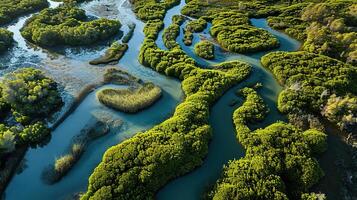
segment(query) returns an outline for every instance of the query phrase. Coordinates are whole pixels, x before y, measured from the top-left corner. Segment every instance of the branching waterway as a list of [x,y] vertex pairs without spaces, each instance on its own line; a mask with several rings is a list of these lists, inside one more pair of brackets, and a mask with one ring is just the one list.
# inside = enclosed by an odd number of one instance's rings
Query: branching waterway
[[[101,160],[104,152],[110,147],[128,138],[141,131],[146,130],[161,122],[169,117],[183,97],[180,83],[176,79],[169,78],[139,64],[138,57],[141,45],[144,39],[143,31],[144,23],[137,19],[131,9],[128,1],[124,0],[119,1],[109,0],[102,1],[94,0],[81,5],[88,15],[96,17],[104,17],[121,20],[125,32],[127,24],[136,23],[136,28],[128,50],[117,66],[143,80],[152,82],[159,86],[163,89],[163,97],[150,108],[136,114],[126,114],[112,110],[100,104],[95,94],[98,89],[117,86],[109,85],[101,86],[87,95],[73,112],[52,132],[52,139],[46,146],[28,151],[25,157],[21,172],[13,177],[6,191],[6,199],[12,200],[23,199],[66,199],[79,192],[86,190],[89,176]],[[222,170],[222,166],[232,159],[238,159],[244,155],[244,151],[241,145],[237,142],[232,120],[233,111],[242,101],[235,93],[240,88],[253,85],[259,82],[264,86],[258,91],[270,108],[270,112],[266,120],[258,124],[254,128],[264,127],[278,120],[287,120],[278,111],[276,107],[277,98],[282,88],[275,79],[273,75],[260,65],[260,58],[268,52],[263,52],[247,55],[228,53],[216,45],[216,58],[210,62],[194,55],[193,47],[202,37],[214,41],[209,35],[210,23],[204,33],[194,34],[193,46],[185,46],[182,41],[184,23],[181,27],[181,32],[177,40],[183,50],[201,66],[206,67],[226,61],[240,60],[253,64],[253,72],[249,78],[224,94],[211,110],[210,123],[213,129],[213,137],[209,147],[209,152],[202,166],[190,173],[172,181],[159,191],[157,199],[177,199],[194,200],[199,199],[210,186],[215,183]],[[95,47],[69,48],[45,50],[27,43],[20,34],[20,28],[31,15],[27,15],[7,27],[12,32],[17,43],[8,53],[0,57],[3,66],[1,74],[26,66],[35,66],[43,69],[63,86],[63,96],[69,99],[75,99],[87,85],[95,85],[101,82],[104,69],[107,68],[102,66],[96,67],[89,65],[88,61],[101,55],[104,51],[107,45],[99,45]],[[80,160],[68,174],[58,183],[51,185],[46,184],[41,177],[42,171],[58,157],[69,148],[73,136],[80,134],[81,130],[85,127],[102,113],[104,113],[114,120],[122,120],[125,124],[119,131],[115,131],[91,143]],[[251,19],[252,25],[267,30],[276,36],[280,42],[280,47],[273,51],[295,51],[299,49],[300,43],[284,34],[270,28],[265,19]],[[182,0],[181,3],[168,11],[164,20],[165,28],[170,25],[172,16],[179,14],[186,2]],[[159,48],[166,49],[163,43],[161,30],[157,42]],[[238,102],[236,106],[229,106],[233,100]],[[50,2],[52,7],[56,7],[60,3]],[[67,100],[67,108],[73,101]]]

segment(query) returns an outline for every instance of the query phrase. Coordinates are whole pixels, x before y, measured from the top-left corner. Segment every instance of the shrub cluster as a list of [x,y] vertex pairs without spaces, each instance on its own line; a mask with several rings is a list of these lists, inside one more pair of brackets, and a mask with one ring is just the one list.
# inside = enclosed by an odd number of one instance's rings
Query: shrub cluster
[[196,43],[194,48],[195,54],[203,58],[208,59],[214,59],[215,55],[214,56],[215,50],[215,49],[214,45],[210,42],[206,40]]
[[223,12],[216,15],[213,20],[212,23],[211,33],[213,37],[217,38],[218,43],[224,48],[234,52],[241,53],[245,53],[261,51],[268,50],[279,47],[279,40],[266,30],[254,27],[249,25],[247,16],[238,13],[230,12]]
[[1,100],[2,110],[8,110],[10,107],[14,116],[18,122],[23,123],[28,123],[30,118],[44,118],[50,114],[62,105],[62,101],[60,97],[58,92],[56,83],[51,79],[45,76],[41,71],[31,68],[24,68],[8,74],[6,74],[1,84]]
[[161,89],[157,86],[151,83],[147,83],[138,88],[118,89],[105,89],[101,90],[96,94],[100,102],[107,106],[118,110],[124,112],[131,113],[135,113],[139,111],[149,107],[154,103],[161,97],[162,93]]
[[179,4],[181,2],[178,0],[168,0],[158,1],[160,2],[153,0],[135,0],[132,2],[133,4],[134,11],[139,18],[144,21],[159,19],[163,19],[167,10],[172,7]]
[[48,7],[48,3],[47,0],[1,0],[0,5],[0,25],[2,25],[10,22],[20,16],[28,13]]
[[200,18],[198,19],[189,21],[186,25],[186,26],[184,30],[184,38],[183,40],[185,45],[189,46],[192,45],[193,36],[193,32],[194,33],[202,32],[207,26],[207,22],[204,18]]
[[281,122],[275,123],[263,129],[259,129],[253,132],[249,129],[248,124],[257,120],[262,120],[267,112],[267,108],[262,99],[252,88],[244,88],[242,92],[246,99],[242,106],[237,109],[234,113],[233,118],[239,140],[246,149],[246,154],[244,158],[237,160],[231,161],[224,167],[222,176],[217,182],[209,197],[214,199],[297,199],[316,196],[313,193],[307,194],[309,188],[318,182],[323,175],[317,160],[312,157],[326,150],[326,135],[319,131],[312,129],[305,131],[300,130],[292,125]]
[[143,31],[145,35],[146,38],[154,40],[157,39],[159,32],[164,28],[164,24],[162,20],[157,19],[155,20],[151,20],[147,21]]
[[85,14],[84,10],[74,7],[70,4],[66,4],[54,9],[46,9],[35,15],[28,20],[21,31],[22,36],[33,43],[43,46],[66,45],[87,45],[98,41],[107,39],[113,36],[119,32],[121,25],[119,21],[111,20],[102,18],[90,21]]
[[1,118],[0,127],[0,160],[2,163],[3,154],[9,153],[15,150],[16,146],[27,146],[36,147],[45,143],[50,135],[50,131],[42,120],[50,116],[53,112],[57,111],[62,104],[62,100],[59,93],[56,83],[51,79],[47,77],[39,70],[31,68],[25,68],[6,74],[3,78],[0,84],[0,109],[2,118],[7,117],[11,119],[13,117],[18,123],[14,125],[15,122],[11,122],[12,126],[8,126]]
[[14,41],[13,38],[13,33],[5,29],[0,28],[0,53],[4,51],[11,46]]
[[304,42],[303,46],[303,50],[315,53],[326,55],[349,63],[355,65],[357,64],[357,35],[354,28],[357,24],[356,9],[356,4],[349,0],[341,0],[337,1],[330,1],[319,3],[300,3],[287,7],[281,8],[281,12],[279,16],[271,17],[267,18],[270,25],[274,28],[285,31],[288,34]]
[[[300,111],[320,113],[328,101],[331,95],[335,94],[337,96],[342,98],[346,95],[353,95],[345,98],[356,98],[357,90],[357,68],[353,66],[331,58],[321,55],[305,52],[294,52],[290,53],[284,52],[274,52],[264,56],[261,61],[263,66],[271,70],[276,77],[282,84],[286,85],[286,88],[279,94],[278,105],[279,110],[285,113],[297,113]],[[354,110],[350,106],[351,110],[347,109],[348,110],[341,109],[339,113],[340,117],[345,115]],[[331,100],[329,105],[333,104],[334,100]],[[352,117],[357,117],[353,113]]]
[[177,38],[180,32],[180,26],[177,24],[173,23],[167,27],[164,31],[162,38],[163,41],[165,45],[168,49],[179,48],[180,48],[180,45],[176,42],[176,38]]
[[1,95],[3,100],[6,104],[10,105],[12,110],[20,115],[25,116],[32,118],[43,118],[49,115],[56,110],[62,105],[62,100],[59,93],[56,82],[49,78],[41,71],[37,69],[31,68],[23,68],[7,74],[4,77],[1,83],[2,93]]

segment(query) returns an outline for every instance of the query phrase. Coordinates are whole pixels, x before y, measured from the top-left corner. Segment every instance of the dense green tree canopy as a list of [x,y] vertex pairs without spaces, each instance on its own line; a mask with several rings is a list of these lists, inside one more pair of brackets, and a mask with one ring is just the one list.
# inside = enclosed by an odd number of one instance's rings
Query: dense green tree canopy
[[48,7],[48,3],[47,0],[1,0],[0,5],[0,25],[2,25],[6,23],[8,23],[20,16],[27,13],[38,10]]
[[200,43],[195,44],[194,50],[196,55],[197,55],[203,58],[208,59],[214,59],[215,55],[214,56],[215,49],[214,44],[206,40],[202,41],[198,42]]
[[279,40],[270,33],[268,31],[251,26],[249,24],[247,16],[238,13],[232,12],[223,12],[215,15],[212,24],[211,33],[213,37],[217,38],[218,43],[224,48],[230,51],[240,53],[244,53],[261,51],[275,48],[279,46]]
[[58,109],[62,102],[56,83],[51,79],[47,77],[44,73],[37,69],[31,68],[23,68],[5,75],[4,79],[2,81],[2,95],[3,101],[11,106],[12,110],[26,116],[42,118],[48,116],[52,112]]
[[[342,98],[350,98],[347,101],[353,102],[357,91],[357,68],[353,66],[331,58],[321,55],[305,52],[294,52],[290,53],[284,52],[274,52],[263,57],[261,61],[264,67],[269,68],[274,74],[280,82],[287,86],[279,96],[278,103],[278,108],[283,112],[288,113],[297,112],[301,110],[308,112],[312,112],[319,113],[324,110],[325,115],[334,119],[341,119],[345,116],[349,116],[350,119],[344,121],[347,123],[353,122],[357,114],[352,114],[355,107],[346,105],[339,107],[338,111],[333,111],[332,105],[334,101],[329,97],[334,94]],[[353,126],[349,125],[351,128],[357,125],[354,121]],[[339,126],[344,127],[344,122]],[[343,96],[350,94],[350,97]],[[329,103],[327,99],[331,99]]]
[[42,46],[67,45],[87,45],[98,41],[107,39],[113,36],[119,32],[121,25],[119,21],[111,20],[102,18],[90,21],[85,14],[84,10],[74,7],[70,4],[68,5],[64,5],[54,9],[46,9],[35,15],[28,20],[21,31],[23,37],[32,42]]
[[12,45],[13,41],[13,33],[5,29],[0,28],[0,53],[4,51],[9,47]]

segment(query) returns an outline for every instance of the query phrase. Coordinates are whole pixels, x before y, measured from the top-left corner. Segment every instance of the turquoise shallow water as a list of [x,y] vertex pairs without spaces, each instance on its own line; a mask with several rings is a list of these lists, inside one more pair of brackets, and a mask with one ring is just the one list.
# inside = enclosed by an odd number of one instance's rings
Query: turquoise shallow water
[[[136,19],[135,15],[130,8],[124,6],[126,0],[121,0],[117,5],[120,12],[116,17],[137,25],[132,39],[129,43],[129,49],[117,66],[146,81],[151,81],[160,86],[164,91],[163,98],[150,108],[135,115],[121,113],[107,108],[99,103],[95,95],[95,91],[90,93],[70,116],[53,131],[51,142],[44,147],[29,150],[25,157],[25,167],[22,172],[14,177],[6,191],[6,199],[66,199],[75,193],[86,190],[88,178],[101,159],[106,149],[132,136],[140,131],[146,130],[166,119],[170,116],[183,97],[180,83],[176,80],[162,75],[139,64],[137,59],[142,42],[144,38],[143,31],[144,23]],[[258,91],[270,108],[270,112],[266,120],[254,126],[253,128],[264,127],[278,120],[286,121],[285,117],[279,114],[276,107],[277,96],[282,89],[270,72],[260,66],[260,57],[269,52],[263,52],[244,55],[225,52],[216,45],[216,60],[208,61],[197,57],[193,52],[193,45],[188,47],[182,43],[183,34],[182,29],[177,41],[188,55],[194,58],[199,65],[205,67],[225,61],[238,60],[244,61],[253,65],[253,72],[250,77],[224,94],[211,109],[210,121],[213,131],[213,136],[209,148],[209,152],[202,166],[188,174],[172,181],[162,188],[157,195],[157,199],[177,199],[194,200],[199,199],[210,186],[215,183],[222,170],[222,166],[232,159],[238,159],[244,155],[244,150],[236,139],[232,119],[233,112],[243,101],[234,94],[239,89],[259,82],[264,85]],[[124,121],[124,126],[121,131],[109,134],[91,143],[81,159],[70,172],[59,183],[52,185],[46,185],[41,178],[41,173],[44,168],[62,154],[69,147],[72,137],[80,133],[81,129],[95,117],[97,112],[106,112],[114,119],[120,119]],[[17,46],[9,53],[0,57],[1,62],[10,65],[20,61],[37,65],[50,58],[49,52],[31,46],[26,43],[18,32],[27,16],[8,28],[17,33],[15,38],[19,41]],[[271,51],[295,51],[299,49],[300,43],[284,34],[270,28],[265,19],[251,19],[252,25],[268,30],[278,38],[282,45],[278,48]],[[83,63],[101,54],[105,48],[101,47],[94,49],[73,49],[65,52],[65,57],[57,59],[76,60]],[[185,2],[182,0],[179,5],[169,10],[164,20],[165,27],[170,25],[172,16],[179,13]],[[192,43],[198,43],[200,35],[208,39],[212,39],[208,32],[211,25],[210,23],[204,33],[196,34]],[[161,39],[163,31],[161,31],[157,41],[158,48],[166,49]],[[106,3],[95,0],[82,8],[89,9],[91,4],[100,5]],[[238,100],[238,105],[230,108],[229,104],[234,100]],[[87,14],[96,15],[92,10],[87,10]],[[102,87],[115,87],[110,84]],[[31,56],[22,56],[26,52]],[[53,1],[52,7],[58,6]]]

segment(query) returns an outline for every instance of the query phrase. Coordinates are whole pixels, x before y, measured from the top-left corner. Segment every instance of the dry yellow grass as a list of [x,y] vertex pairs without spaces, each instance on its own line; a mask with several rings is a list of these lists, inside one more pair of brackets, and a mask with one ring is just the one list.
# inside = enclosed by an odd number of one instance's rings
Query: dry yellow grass
[[123,112],[131,113],[135,113],[150,106],[154,103],[161,97],[162,93],[161,89],[157,86],[151,83],[147,83],[142,86],[136,89],[106,89],[100,90],[97,94],[99,101],[105,105]]

